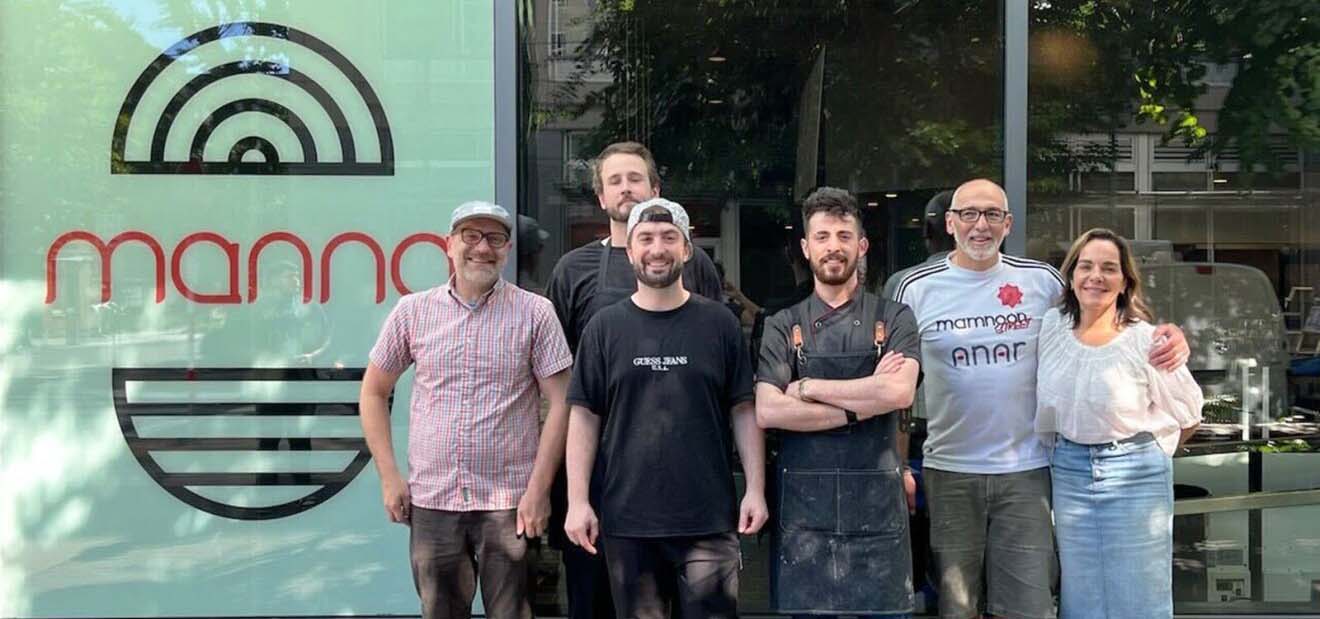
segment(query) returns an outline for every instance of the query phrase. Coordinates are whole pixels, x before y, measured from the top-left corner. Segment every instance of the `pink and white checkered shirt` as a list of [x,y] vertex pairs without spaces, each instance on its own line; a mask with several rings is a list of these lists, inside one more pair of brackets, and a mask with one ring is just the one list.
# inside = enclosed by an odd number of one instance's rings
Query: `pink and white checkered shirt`
[[410,404],[409,447],[409,486],[413,504],[426,508],[451,511],[503,510],[516,508],[529,481],[539,440],[540,393],[535,381],[571,367],[572,359],[561,327],[548,300],[502,280],[472,308],[455,295],[449,284],[402,297],[390,314],[369,357],[379,369],[398,374],[415,362],[416,369]]

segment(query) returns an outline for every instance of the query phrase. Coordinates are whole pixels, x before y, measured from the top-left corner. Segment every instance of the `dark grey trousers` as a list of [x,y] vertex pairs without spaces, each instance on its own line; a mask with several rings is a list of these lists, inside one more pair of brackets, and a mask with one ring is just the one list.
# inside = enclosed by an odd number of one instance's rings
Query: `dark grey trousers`
[[495,619],[515,618],[528,619],[532,617],[528,587],[525,539],[516,536],[516,510],[457,512],[430,510],[413,505],[411,515],[410,552],[415,585],[420,599],[423,619],[466,619],[470,617],[476,586],[479,579],[486,616]]

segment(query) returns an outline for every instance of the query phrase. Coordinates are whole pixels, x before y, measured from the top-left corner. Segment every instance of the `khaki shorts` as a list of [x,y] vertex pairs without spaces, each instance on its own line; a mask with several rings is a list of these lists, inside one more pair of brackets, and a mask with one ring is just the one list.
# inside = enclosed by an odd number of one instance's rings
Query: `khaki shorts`
[[923,473],[931,523],[930,540],[938,583],[940,617],[944,619],[968,619],[986,613],[1002,617],[1029,619],[1051,619],[1056,616],[1054,594],[1058,571],[1050,504],[1051,486],[1048,468],[998,475],[955,473],[926,468]]

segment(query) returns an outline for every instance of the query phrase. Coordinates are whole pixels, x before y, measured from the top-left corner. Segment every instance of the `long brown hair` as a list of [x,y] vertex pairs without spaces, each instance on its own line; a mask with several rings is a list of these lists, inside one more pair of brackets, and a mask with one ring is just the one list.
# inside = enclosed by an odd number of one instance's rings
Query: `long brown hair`
[[1111,230],[1103,228],[1094,228],[1084,233],[1074,241],[1063,263],[1062,272],[1066,284],[1060,308],[1063,315],[1071,318],[1074,329],[1078,326],[1080,319],[1080,304],[1072,288],[1073,277],[1083,248],[1092,241],[1110,241],[1118,248],[1120,268],[1124,279],[1124,289],[1119,294],[1117,300],[1117,324],[1126,325],[1141,321],[1154,322],[1153,316],[1145,300],[1139,271],[1129,245],[1125,239]]

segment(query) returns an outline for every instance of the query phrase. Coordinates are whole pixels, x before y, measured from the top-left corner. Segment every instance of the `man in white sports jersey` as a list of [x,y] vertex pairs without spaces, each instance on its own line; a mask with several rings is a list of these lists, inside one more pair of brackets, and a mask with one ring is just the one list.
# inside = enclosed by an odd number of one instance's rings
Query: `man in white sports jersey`
[[[924,481],[931,519],[930,537],[938,581],[940,617],[947,619],[966,619],[986,613],[997,617],[1048,618],[1056,616],[1051,589],[1057,569],[1050,511],[1050,483],[1047,453],[1033,432],[1036,403],[1037,339],[1040,319],[1059,299],[1066,285],[1055,268],[1039,261],[1002,255],[999,247],[1014,223],[1003,188],[991,181],[979,178],[963,184],[955,192],[944,222],[957,245],[946,259],[911,270],[898,284],[894,299],[911,307],[917,320],[924,366],[928,437],[924,446]],[[1164,324],[1154,335],[1167,341],[1152,349],[1151,364],[1166,369],[1178,368],[1190,353],[1181,329]]]

